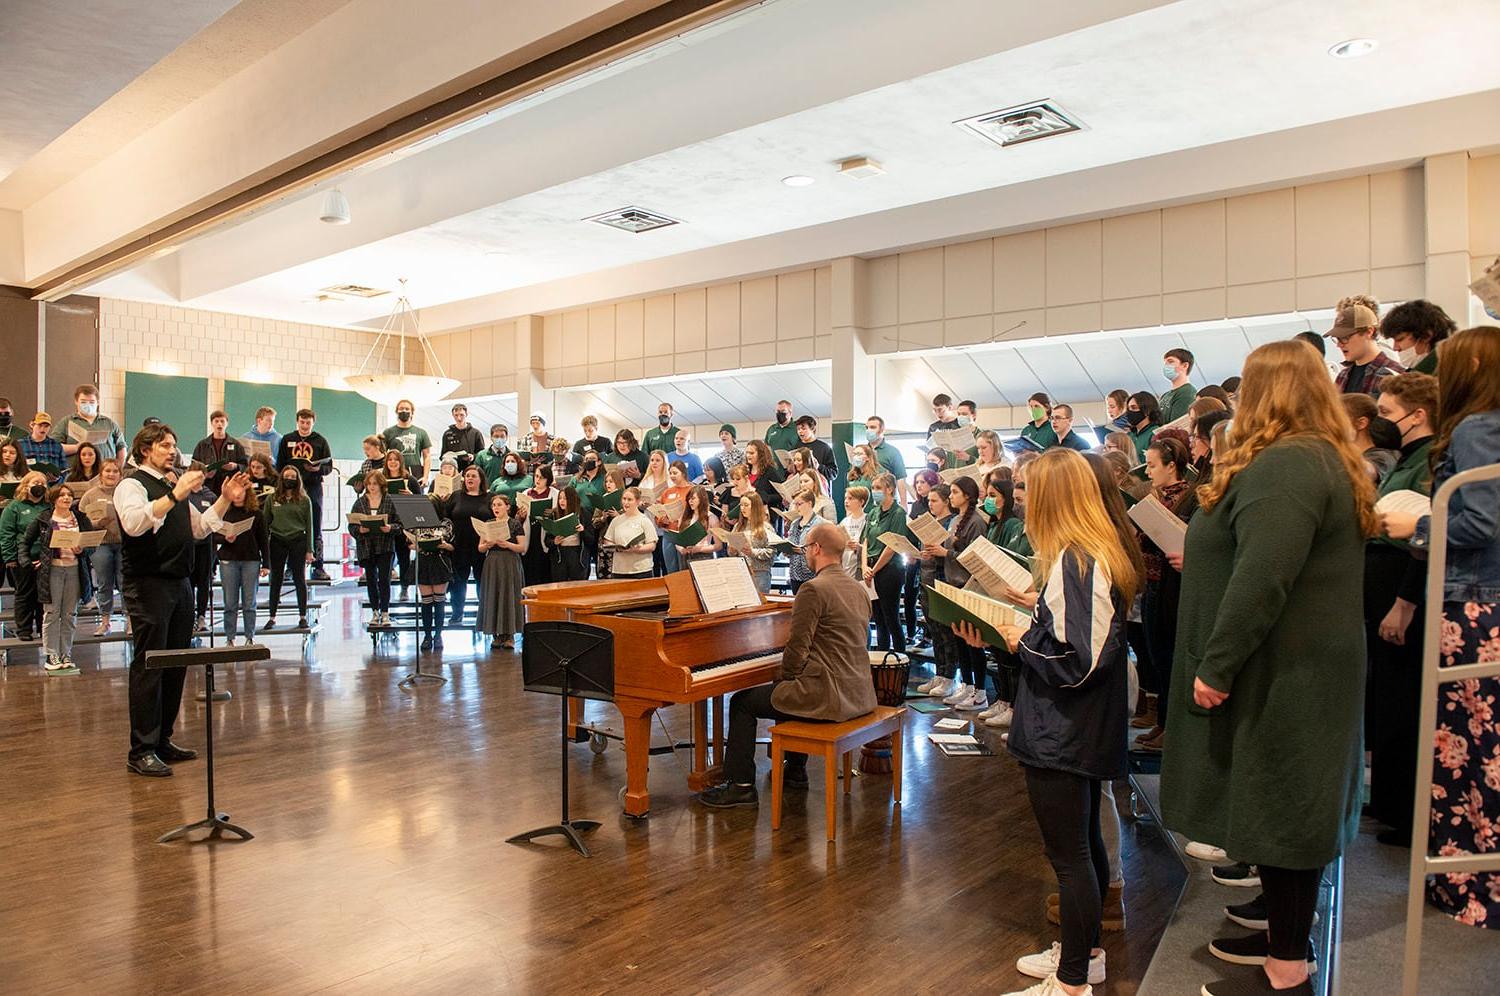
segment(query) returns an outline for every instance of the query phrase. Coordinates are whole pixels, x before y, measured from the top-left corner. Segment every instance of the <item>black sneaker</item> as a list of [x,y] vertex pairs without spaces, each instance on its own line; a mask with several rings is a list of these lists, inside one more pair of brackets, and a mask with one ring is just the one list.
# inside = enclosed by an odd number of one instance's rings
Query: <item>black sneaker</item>
[[1309,980],[1288,989],[1277,989],[1272,987],[1264,972],[1255,972],[1252,977],[1216,981],[1202,986],[1200,991],[1201,996],[1313,996],[1314,992]]
[[1237,887],[1259,888],[1261,884],[1258,870],[1255,866],[1239,862],[1230,865],[1214,866],[1211,872],[1212,879],[1222,885]]
[[[1268,934],[1263,931],[1240,937],[1217,938],[1209,943],[1209,952],[1221,960],[1234,964],[1259,966],[1264,964],[1268,955],[1269,941]],[[1310,971],[1314,969],[1314,953],[1309,942],[1307,957]]]
[[263,631],[267,631],[275,628],[276,624],[276,618],[275,614],[271,614],[264,621],[260,628]]
[[298,624],[297,623],[299,629],[308,629],[309,627],[306,615],[299,617]]
[[783,769],[783,785],[788,788],[805,789],[809,787],[809,778],[805,764],[794,765],[784,762]]
[[698,796],[698,802],[711,808],[727,808],[754,807],[758,805],[758,793],[753,785],[741,785],[726,783],[701,792]]
[[1249,902],[1241,904],[1226,906],[1224,911],[1226,918],[1235,923],[1248,929],[1260,931],[1268,930],[1269,926],[1262,893]]
[[443,638],[441,632],[437,632],[432,639],[432,648],[435,650],[442,650],[444,645],[443,642]]

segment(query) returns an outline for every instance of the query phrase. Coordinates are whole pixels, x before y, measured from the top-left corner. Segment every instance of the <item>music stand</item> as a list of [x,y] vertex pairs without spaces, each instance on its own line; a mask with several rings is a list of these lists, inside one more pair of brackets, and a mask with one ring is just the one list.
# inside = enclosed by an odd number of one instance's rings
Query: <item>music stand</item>
[[[403,530],[422,528],[435,528],[441,525],[441,519],[430,500],[425,495],[389,494],[388,498]],[[417,656],[415,669],[398,683],[398,687],[416,686],[425,680],[445,683],[447,679],[440,675],[423,673],[421,669],[421,653]],[[421,555],[415,545],[412,550],[414,575],[416,571],[416,558]]]
[[264,645],[250,644],[239,647],[203,648],[147,651],[143,665],[149,669],[167,669],[201,666],[205,668],[205,687],[210,700],[205,711],[205,754],[207,793],[207,814],[205,819],[184,825],[157,838],[157,843],[164,843],[183,837],[196,830],[207,829],[209,838],[215,838],[224,832],[232,833],[244,840],[253,839],[253,834],[229,822],[228,814],[218,812],[215,803],[213,713],[214,665],[270,660],[270,649]]
[[561,705],[561,822],[507,838],[507,842],[520,843],[551,835],[564,836],[575,850],[586,858],[591,856],[579,833],[595,830],[601,825],[598,821],[570,819],[569,805],[568,748],[570,741],[568,699],[572,696],[599,701],[614,701],[614,633],[609,629],[568,622],[535,622],[523,626],[523,690],[559,695]]

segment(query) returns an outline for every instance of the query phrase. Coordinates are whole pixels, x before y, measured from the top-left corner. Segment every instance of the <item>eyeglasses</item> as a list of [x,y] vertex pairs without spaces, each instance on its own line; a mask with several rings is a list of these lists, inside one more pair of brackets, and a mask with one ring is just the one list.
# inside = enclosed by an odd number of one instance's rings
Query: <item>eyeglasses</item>
[[1368,334],[1368,330],[1356,330],[1356,331],[1343,335],[1331,333],[1328,335],[1340,346],[1346,345],[1354,338],[1360,335]]

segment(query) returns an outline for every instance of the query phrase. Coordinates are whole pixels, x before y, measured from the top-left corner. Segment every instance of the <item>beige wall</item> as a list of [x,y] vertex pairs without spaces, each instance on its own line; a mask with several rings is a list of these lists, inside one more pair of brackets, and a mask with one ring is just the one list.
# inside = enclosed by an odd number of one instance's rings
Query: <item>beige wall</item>
[[[209,378],[209,410],[223,404],[224,380],[255,380],[298,385],[298,406],[310,405],[312,387],[343,389],[340,377],[356,372],[376,338],[369,332],[285,322],[139,302],[105,299],[101,301],[101,409],[118,417],[122,413],[126,370]],[[395,370],[395,361],[389,356],[381,369]],[[387,413],[377,412],[381,425]],[[408,369],[414,368],[409,352]]]

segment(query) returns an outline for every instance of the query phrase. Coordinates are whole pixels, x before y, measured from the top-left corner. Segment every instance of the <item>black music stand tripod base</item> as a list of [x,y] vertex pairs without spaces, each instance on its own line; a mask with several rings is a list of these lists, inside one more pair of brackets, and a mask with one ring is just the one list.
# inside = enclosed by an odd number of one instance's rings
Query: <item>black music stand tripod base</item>
[[416,665],[416,670],[410,673],[398,683],[398,687],[415,687],[423,681],[430,681],[444,684],[447,680],[445,676],[426,673],[421,671],[421,661],[419,656]]
[[180,827],[157,838],[157,843],[165,843],[185,837],[198,830],[208,830],[207,839],[216,839],[223,833],[231,833],[243,840],[254,840],[254,835],[242,828],[230,823],[228,813],[212,813],[205,819]]
[[584,857],[591,857],[591,853],[580,836],[580,832],[587,832],[595,830],[601,826],[601,822],[590,820],[570,820],[563,823],[533,830],[507,838],[507,843],[526,843],[541,837],[556,835],[565,837],[574,849]]

